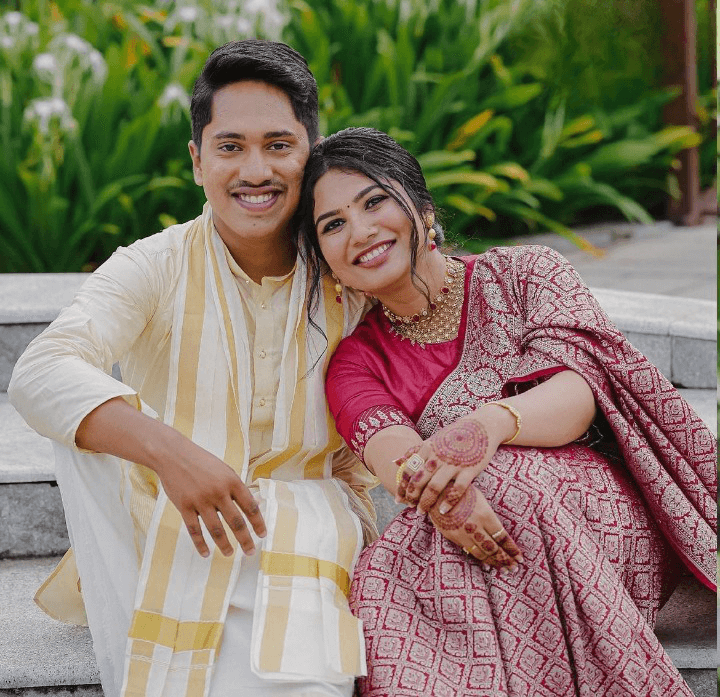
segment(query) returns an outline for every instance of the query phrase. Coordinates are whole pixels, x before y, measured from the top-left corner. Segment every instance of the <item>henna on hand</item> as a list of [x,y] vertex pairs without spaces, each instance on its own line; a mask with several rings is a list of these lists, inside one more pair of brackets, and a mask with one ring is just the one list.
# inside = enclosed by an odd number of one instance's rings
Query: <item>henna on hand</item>
[[453,509],[445,514],[441,514],[437,511],[435,506],[430,509],[430,517],[432,521],[439,530],[455,530],[463,526],[467,520],[472,515],[477,499],[477,494],[474,487],[468,487],[464,495]]
[[442,429],[433,435],[428,441],[438,457],[446,463],[459,467],[469,467],[477,465],[481,462],[487,451],[489,441],[487,431],[480,422],[473,420],[465,420],[456,422]]

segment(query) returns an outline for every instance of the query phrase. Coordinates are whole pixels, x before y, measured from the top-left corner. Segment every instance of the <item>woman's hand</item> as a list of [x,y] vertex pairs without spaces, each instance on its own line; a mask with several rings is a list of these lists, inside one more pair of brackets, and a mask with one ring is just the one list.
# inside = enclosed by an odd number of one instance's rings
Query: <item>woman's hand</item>
[[436,527],[446,538],[462,547],[464,551],[486,564],[504,570],[514,571],[523,559],[520,549],[514,541],[504,529],[502,524],[482,493],[475,485],[471,485],[450,512],[441,515],[440,508],[447,498],[444,494],[429,511],[429,516]]
[[474,479],[482,472],[501,443],[506,437],[506,433],[496,428],[486,428],[484,421],[479,420],[476,411],[472,416],[464,417],[438,431],[421,445],[410,449],[404,457],[405,463],[398,485],[396,501],[416,506],[421,513],[428,511],[434,506],[447,487],[447,493],[440,506],[442,515],[446,513],[459,502]]

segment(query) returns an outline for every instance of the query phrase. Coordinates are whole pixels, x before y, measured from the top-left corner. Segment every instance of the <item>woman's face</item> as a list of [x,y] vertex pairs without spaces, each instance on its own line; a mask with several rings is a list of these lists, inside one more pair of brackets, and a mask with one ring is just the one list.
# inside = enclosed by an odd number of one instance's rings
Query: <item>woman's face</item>
[[[378,297],[395,292],[405,283],[410,283],[411,258],[410,253],[412,224],[399,204],[384,190],[372,180],[362,174],[330,170],[319,179],[314,190],[315,203],[314,217],[320,248],[325,259],[342,284],[368,292]],[[396,182],[392,182],[414,215],[417,229],[424,230],[421,220],[405,191]]]

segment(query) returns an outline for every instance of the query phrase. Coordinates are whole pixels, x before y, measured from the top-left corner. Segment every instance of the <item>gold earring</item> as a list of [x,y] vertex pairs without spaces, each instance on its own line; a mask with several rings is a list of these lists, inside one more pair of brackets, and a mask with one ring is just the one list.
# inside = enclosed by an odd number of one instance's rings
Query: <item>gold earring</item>
[[342,286],[334,273],[331,273],[332,277],[335,281],[335,286],[334,286],[336,294],[336,299],[335,297],[337,303],[342,304]]
[[431,212],[426,215],[424,220],[426,224],[428,230],[427,235],[429,242],[428,246],[430,251],[434,251],[437,247],[437,245],[434,241],[436,237],[437,233],[433,227],[435,220],[435,216],[433,212]]

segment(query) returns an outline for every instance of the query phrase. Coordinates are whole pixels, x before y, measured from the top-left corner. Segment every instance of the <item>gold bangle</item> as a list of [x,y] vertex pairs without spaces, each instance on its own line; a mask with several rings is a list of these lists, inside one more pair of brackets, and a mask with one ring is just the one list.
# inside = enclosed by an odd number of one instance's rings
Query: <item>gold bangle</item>
[[515,440],[520,433],[522,424],[522,418],[518,410],[508,403],[499,401],[494,401],[483,404],[483,406],[494,405],[500,406],[510,412],[515,419],[516,425],[516,431],[514,435],[507,440],[502,442],[502,444],[510,444]]

